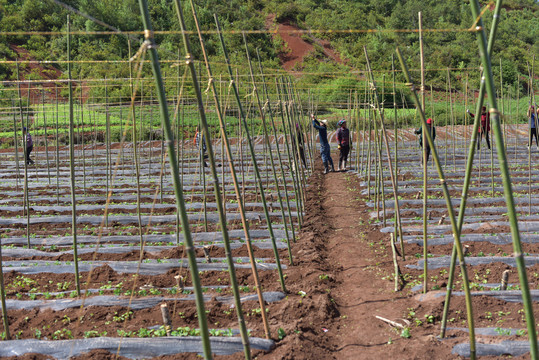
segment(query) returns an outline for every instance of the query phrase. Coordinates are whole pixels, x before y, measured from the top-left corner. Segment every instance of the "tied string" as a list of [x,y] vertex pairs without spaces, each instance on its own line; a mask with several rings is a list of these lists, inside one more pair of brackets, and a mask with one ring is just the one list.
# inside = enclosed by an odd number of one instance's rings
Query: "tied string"
[[146,50],[151,49],[157,49],[158,47],[157,45],[153,43],[154,42],[149,39],[146,39],[141,45],[139,49],[134,56],[129,59],[129,62],[132,62],[142,56],[142,54],[146,52]]
[[494,1],[491,1],[486,5],[472,24],[469,29],[470,32],[476,31],[480,31],[483,29],[482,27],[477,25],[478,23],[481,19],[485,12],[489,9],[494,5]]
[[204,94],[206,94],[207,95],[209,91],[211,86],[214,81],[213,77],[210,77],[208,80],[208,82],[206,90],[205,89]]
[[257,86],[254,86],[252,92],[246,95],[245,94],[245,98],[253,96],[255,96],[257,88],[255,87]]

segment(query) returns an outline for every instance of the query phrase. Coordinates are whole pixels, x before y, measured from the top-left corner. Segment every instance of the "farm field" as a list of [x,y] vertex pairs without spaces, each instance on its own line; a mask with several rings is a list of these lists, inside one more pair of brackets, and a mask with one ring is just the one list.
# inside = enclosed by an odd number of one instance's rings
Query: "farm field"
[[[398,293],[393,290],[394,276],[389,233],[394,232],[394,201],[386,165],[379,181],[377,165],[386,161],[373,151],[369,171],[367,134],[359,137],[366,142],[353,153],[351,170],[321,175],[318,160],[306,188],[302,230],[289,234],[294,263],[291,267],[282,214],[270,183],[265,186],[274,235],[287,289],[282,291],[267,224],[249,162],[245,162],[245,204],[250,236],[266,304],[271,332],[281,337],[266,340],[237,204],[228,200],[226,211],[232,254],[253,353],[259,358],[300,358],[374,356],[381,351],[398,354],[404,348],[419,356],[466,356],[467,328],[462,283],[457,279],[448,316],[446,339],[437,339],[449,273],[449,258],[453,242],[447,222],[439,224],[448,212],[433,168],[428,169],[427,294],[423,294],[422,197],[422,174],[416,170],[421,154],[409,130],[399,131],[398,174],[400,209],[406,260],[398,255],[401,278]],[[130,358],[144,347],[148,357],[163,356],[162,345],[172,354],[202,351],[182,233],[177,233],[174,196],[166,169],[161,167],[159,142],[140,142],[140,198],[142,238],[139,233],[136,185],[132,150],[112,144],[110,166],[102,146],[86,146],[87,169],[78,164],[77,193],[77,233],[81,296],[77,296],[73,256],[67,152],[60,147],[57,173],[54,150],[47,170],[44,150],[38,149],[35,166],[28,166],[28,206],[20,194],[24,182],[18,176],[12,152],[2,153],[2,259],[10,332],[17,340],[5,341],[2,354],[31,352],[54,356],[99,357],[103,349]],[[512,247],[496,160],[483,145],[475,163],[461,239],[466,249],[477,337],[479,352],[526,354],[526,329]],[[199,272],[210,328],[212,352],[236,359],[242,351],[225,256],[211,185],[200,186],[209,172],[201,169],[196,150],[190,141],[180,146],[184,153],[182,173],[189,222],[192,229]],[[514,193],[533,300],[539,288],[537,262],[534,186],[529,180],[536,170],[528,167],[528,157],[538,153],[534,147],[528,154],[520,129],[507,132],[508,145],[518,139],[517,147],[508,146]],[[457,214],[463,177],[459,173],[465,162],[464,146],[470,136],[451,138],[451,129],[440,128],[439,153]],[[293,180],[289,178],[287,187],[280,186],[281,197],[288,191],[292,223],[299,228]],[[168,343],[161,313],[161,305],[166,303],[171,312],[171,334],[178,342]],[[255,146],[262,171],[271,173],[263,143]],[[220,178],[225,199],[235,198],[227,174]],[[375,315],[401,323],[406,329],[396,329],[376,319]],[[499,291],[503,271],[509,270],[508,289]]]
[[163,1],[9,0],[0,3],[0,359],[50,360],[63,359],[286,359],[539,359],[539,165],[537,90],[538,2],[526,0],[479,2],[360,1]]

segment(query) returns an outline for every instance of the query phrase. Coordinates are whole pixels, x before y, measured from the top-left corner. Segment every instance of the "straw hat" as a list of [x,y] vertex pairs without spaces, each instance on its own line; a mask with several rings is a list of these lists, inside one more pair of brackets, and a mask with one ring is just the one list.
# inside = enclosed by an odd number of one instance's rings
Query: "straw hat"
[[326,119],[322,119],[324,120],[320,120],[321,123],[327,126],[328,120]]

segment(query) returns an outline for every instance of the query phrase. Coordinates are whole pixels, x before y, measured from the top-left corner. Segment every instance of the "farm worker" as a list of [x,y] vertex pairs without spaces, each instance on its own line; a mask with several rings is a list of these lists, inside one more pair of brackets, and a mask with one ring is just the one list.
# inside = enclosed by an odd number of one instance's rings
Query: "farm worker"
[[340,154],[338,170],[346,171],[346,166],[349,152],[350,148],[350,134],[349,130],[346,126],[346,120],[342,118],[338,123],[339,128],[336,133],[336,137],[338,142],[338,149],[340,150]]
[[[208,167],[208,165],[206,162],[207,157],[208,159],[208,155],[206,153],[207,150],[205,141],[205,137],[200,131],[198,126],[197,125],[194,141],[195,146],[200,150],[200,147],[202,152],[201,154],[204,167]],[[202,148],[201,146],[202,143]]]
[[305,168],[307,168],[305,155],[304,150],[304,137],[300,126],[297,122],[296,125],[296,131],[297,147],[296,149],[296,145],[294,141],[294,137],[292,137],[293,143],[293,148],[296,154],[297,148],[299,148],[299,156],[302,161]]
[[320,147],[320,151],[322,159],[324,166],[324,174],[326,174],[330,171],[329,166],[331,164],[331,171],[335,171],[332,159],[330,153],[330,148],[327,137],[327,120],[321,120],[320,122],[315,118],[314,114],[311,114],[312,123],[314,128],[318,130],[319,134]]
[[23,142],[25,142],[26,148],[26,162],[29,166],[30,165],[34,164],[34,162],[30,157],[30,153],[32,152],[33,148],[33,141],[32,137],[29,132],[28,132],[26,127],[23,127]]
[[[436,137],[436,132],[435,128],[432,124],[432,119],[428,117],[427,122],[427,129],[431,135],[432,136],[432,140],[434,141]],[[430,154],[430,147],[428,141],[425,145],[424,149],[426,153],[426,161],[428,162]],[[419,136],[419,145],[422,149],[423,147],[423,136]],[[422,127],[419,128],[419,129],[415,131],[415,134],[422,135]]]
[[[479,137],[477,147],[478,151],[480,149],[481,139],[484,134],[487,145],[488,149],[490,149],[489,133],[490,131],[490,114],[486,111],[486,107],[484,106],[482,107],[481,120],[481,125],[479,129],[477,136]],[[467,109],[468,114],[469,114],[472,118],[476,116]]]
[[527,115],[529,119],[529,137],[528,148],[531,146],[532,142],[533,136],[535,136],[536,145],[539,150],[539,144],[537,134],[537,123],[538,115],[535,110],[534,105],[530,105],[529,109],[528,110]]

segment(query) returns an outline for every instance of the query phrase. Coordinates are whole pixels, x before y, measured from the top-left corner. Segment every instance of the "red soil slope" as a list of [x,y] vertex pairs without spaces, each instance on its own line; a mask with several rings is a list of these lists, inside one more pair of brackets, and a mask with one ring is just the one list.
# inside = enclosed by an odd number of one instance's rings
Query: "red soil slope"
[[[287,52],[279,55],[283,68],[289,71],[293,70],[295,66],[303,61],[304,57],[315,51],[315,49],[313,45],[302,38],[302,34],[293,31],[301,30],[301,29],[288,21],[281,24],[274,24],[274,15],[269,15],[266,22],[268,27],[277,26],[277,33],[287,45]],[[318,39],[309,34],[310,39],[320,45],[323,49],[325,55],[329,58],[339,63],[345,63],[331,46],[329,42],[325,40]]]

